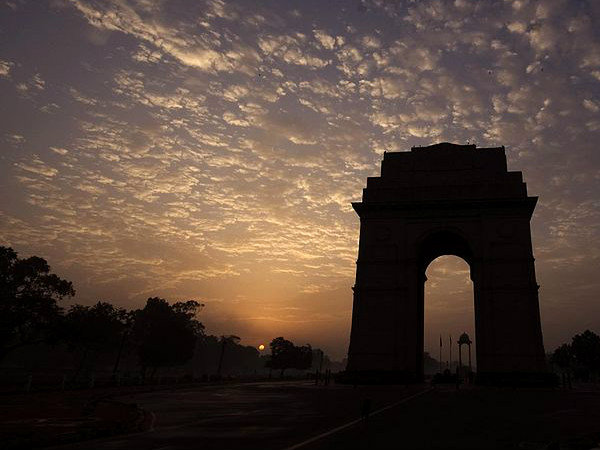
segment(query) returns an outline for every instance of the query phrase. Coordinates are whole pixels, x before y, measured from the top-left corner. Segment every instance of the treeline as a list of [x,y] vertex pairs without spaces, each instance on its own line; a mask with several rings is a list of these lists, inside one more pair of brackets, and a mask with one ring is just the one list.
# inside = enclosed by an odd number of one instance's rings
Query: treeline
[[565,343],[558,347],[550,356],[550,363],[563,374],[567,374],[577,380],[586,381],[597,381],[600,374],[600,336],[589,330],[587,330],[572,337],[571,343]]
[[280,337],[270,342],[271,355],[263,356],[255,347],[239,345],[240,338],[233,335],[216,337],[206,334],[204,325],[197,319],[198,313],[204,305],[194,300],[171,303],[160,297],[149,298],[143,308],[132,310],[123,309],[106,302],[100,302],[90,306],[75,304],[63,309],[59,303],[76,295],[72,283],[52,273],[45,259],[35,256],[21,260],[12,248],[0,246],[0,365],[35,369],[36,365],[59,372],[68,369],[70,383],[88,379],[96,372],[108,373],[115,379],[125,376],[141,380],[154,379],[175,374],[196,379],[217,379],[226,374],[267,375],[275,368],[282,376],[287,369],[302,371],[312,368],[314,350],[308,345],[299,347]]

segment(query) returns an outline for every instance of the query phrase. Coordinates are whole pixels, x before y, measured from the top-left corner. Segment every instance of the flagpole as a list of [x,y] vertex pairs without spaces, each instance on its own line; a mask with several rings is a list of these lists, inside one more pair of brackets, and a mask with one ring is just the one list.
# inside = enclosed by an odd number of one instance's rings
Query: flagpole
[[440,374],[441,374],[443,370],[442,367],[442,336],[440,333],[439,346],[439,370]]
[[449,368],[452,372],[452,338],[450,334],[449,336],[449,346],[450,344],[449,353]]

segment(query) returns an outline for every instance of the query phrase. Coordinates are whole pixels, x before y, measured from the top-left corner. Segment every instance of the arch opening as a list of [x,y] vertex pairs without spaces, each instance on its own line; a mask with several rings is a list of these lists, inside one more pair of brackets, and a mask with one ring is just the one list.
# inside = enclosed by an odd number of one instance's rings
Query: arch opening
[[420,245],[420,260],[421,270],[423,275],[432,261],[441,256],[455,256],[463,259],[469,266],[473,266],[473,251],[466,238],[455,230],[444,229],[428,234],[422,241]]
[[462,346],[460,358],[458,340],[463,333],[467,334],[471,342],[471,370],[476,371],[475,296],[473,282],[471,276],[471,267],[464,258],[454,255],[440,255],[430,262],[425,269],[424,304],[424,375],[429,376],[448,369],[455,374],[460,360],[462,364],[461,373],[464,376],[468,375],[469,359],[469,349],[467,345]]

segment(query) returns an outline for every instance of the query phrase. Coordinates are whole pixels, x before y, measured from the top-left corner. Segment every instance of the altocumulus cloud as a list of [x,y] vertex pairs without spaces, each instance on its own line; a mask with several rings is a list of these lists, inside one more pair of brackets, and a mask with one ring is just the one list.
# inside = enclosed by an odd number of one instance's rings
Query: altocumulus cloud
[[[593,1],[429,1],[283,2],[271,0],[255,3],[213,0],[184,3],[113,0],[57,0],[53,2],[8,2],[0,5],[0,93],[3,97],[0,166],[3,194],[0,204],[0,238],[23,253],[46,255],[57,271],[75,280],[80,302],[108,298],[130,308],[150,295],[199,298],[208,304],[205,318],[211,331],[236,332],[252,343],[280,334],[322,345],[339,357],[345,352],[359,226],[349,203],[358,199],[367,176],[377,175],[381,153],[443,140],[507,146],[510,167],[524,172],[532,194],[541,196],[533,226],[547,344],[551,348],[577,329],[600,327],[598,299],[600,158],[596,144],[600,130],[600,5]],[[453,291],[471,294],[461,278]],[[445,314],[442,305],[429,314]]]

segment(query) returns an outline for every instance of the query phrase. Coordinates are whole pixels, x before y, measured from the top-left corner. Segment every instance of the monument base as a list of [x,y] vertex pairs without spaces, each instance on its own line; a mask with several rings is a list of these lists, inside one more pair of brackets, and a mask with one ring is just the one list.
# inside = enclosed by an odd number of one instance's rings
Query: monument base
[[475,384],[482,386],[497,386],[520,387],[554,387],[558,385],[559,381],[558,377],[555,373],[549,372],[484,372],[482,373],[477,373],[475,379]]
[[407,371],[396,371],[372,370],[370,371],[347,371],[341,372],[335,377],[336,383],[346,384],[369,385],[384,385],[420,383],[424,379],[415,374]]
[[[556,374],[549,372],[488,372],[486,373],[477,373],[475,377],[475,384],[480,386],[501,387],[553,387],[558,386],[559,380]],[[338,373],[335,378],[336,382],[341,384],[374,385],[413,384],[424,382],[423,377],[411,372],[405,371],[394,371],[372,370],[370,371],[346,371]]]

